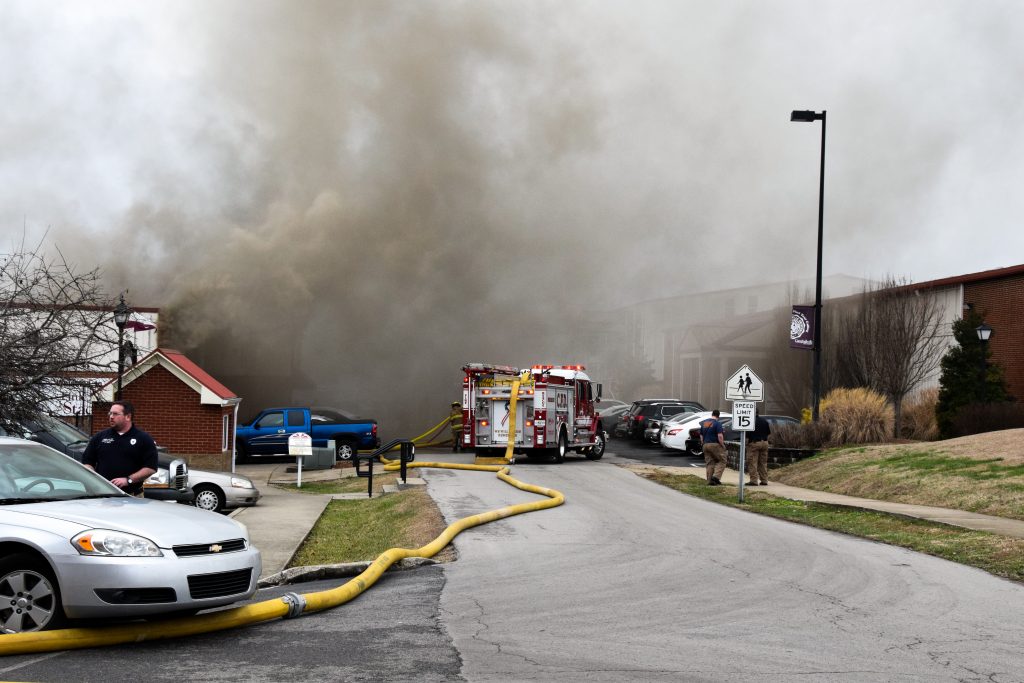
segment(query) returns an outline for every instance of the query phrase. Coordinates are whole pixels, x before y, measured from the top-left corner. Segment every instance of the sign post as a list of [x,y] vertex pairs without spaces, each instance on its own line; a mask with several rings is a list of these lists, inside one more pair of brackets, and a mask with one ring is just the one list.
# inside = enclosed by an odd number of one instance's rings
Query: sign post
[[732,424],[734,429],[740,432],[739,475],[739,501],[744,502],[745,472],[746,432],[753,431],[756,418],[756,401],[733,401]]
[[289,436],[288,441],[289,455],[297,458],[297,488],[301,488],[302,463],[304,456],[312,456],[312,442],[309,434],[302,432],[297,432]]
[[764,400],[764,384],[752,369],[748,365],[744,365],[726,380],[725,391],[726,398],[733,401],[732,418],[732,428],[740,433],[740,446],[738,467],[739,473],[738,498],[740,503],[744,501],[746,433],[750,431],[754,431],[756,419],[756,404]]

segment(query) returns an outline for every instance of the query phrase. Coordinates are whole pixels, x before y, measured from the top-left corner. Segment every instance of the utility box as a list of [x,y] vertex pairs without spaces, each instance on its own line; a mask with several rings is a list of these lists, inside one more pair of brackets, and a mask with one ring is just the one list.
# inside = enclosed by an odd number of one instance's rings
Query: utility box
[[303,457],[303,468],[308,470],[329,469],[333,468],[335,463],[335,452],[334,448],[328,447],[312,447],[312,455]]

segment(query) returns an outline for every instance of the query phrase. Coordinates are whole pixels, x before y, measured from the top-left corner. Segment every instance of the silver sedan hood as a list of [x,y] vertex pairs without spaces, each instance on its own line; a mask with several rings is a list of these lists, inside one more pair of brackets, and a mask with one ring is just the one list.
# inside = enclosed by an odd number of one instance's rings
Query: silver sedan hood
[[[81,526],[75,533],[89,527],[124,531],[148,538],[164,549],[176,545],[211,543],[238,538],[249,539],[245,526],[229,518],[189,506],[124,496],[112,498],[37,503],[2,507],[4,523],[54,528],[65,524]],[[49,525],[38,518],[53,520]]]

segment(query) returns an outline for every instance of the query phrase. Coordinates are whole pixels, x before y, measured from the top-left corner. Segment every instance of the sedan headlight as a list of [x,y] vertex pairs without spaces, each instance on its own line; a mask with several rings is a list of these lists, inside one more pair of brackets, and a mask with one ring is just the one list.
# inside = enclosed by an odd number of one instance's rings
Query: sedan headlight
[[235,477],[231,477],[230,482],[232,487],[250,489],[255,488],[251,480],[245,478]]
[[72,544],[81,555],[94,556],[137,557],[162,557],[163,555],[158,546],[149,539],[136,535],[118,531],[99,529],[93,529],[78,534],[71,539]]

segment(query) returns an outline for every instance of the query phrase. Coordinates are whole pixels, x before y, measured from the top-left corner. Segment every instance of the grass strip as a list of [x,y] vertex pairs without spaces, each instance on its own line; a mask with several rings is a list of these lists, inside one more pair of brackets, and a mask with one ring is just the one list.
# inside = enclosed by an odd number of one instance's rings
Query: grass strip
[[[330,503],[288,566],[302,566],[374,560],[381,552],[393,547],[418,548],[435,539],[446,527],[443,517],[433,500],[423,488],[417,487],[386,495],[363,500],[338,500]],[[440,561],[454,560],[454,550],[449,546],[433,558]]]
[[[283,490],[311,494],[362,493],[367,491],[367,478],[361,477],[346,477],[325,481],[310,481],[304,482],[301,488],[291,485],[276,485]],[[399,478],[399,474],[389,473],[375,473],[373,479],[374,495],[381,493],[385,485],[395,484]]]
[[680,492],[752,512],[902,547],[981,569],[997,576],[1024,583],[1024,540],[879,512],[776,497],[764,492],[746,490],[744,504],[737,501],[737,488],[733,486],[709,487],[703,478],[691,475],[679,475],[655,471],[641,473],[645,477]]

